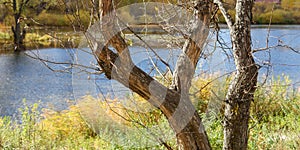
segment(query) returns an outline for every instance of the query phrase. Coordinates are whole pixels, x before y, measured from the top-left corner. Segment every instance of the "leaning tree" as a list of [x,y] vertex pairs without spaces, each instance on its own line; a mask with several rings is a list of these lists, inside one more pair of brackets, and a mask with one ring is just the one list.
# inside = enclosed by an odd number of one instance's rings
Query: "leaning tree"
[[224,125],[224,140],[223,149],[247,149],[247,143],[249,134],[248,125],[250,113],[249,110],[251,101],[253,101],[253,95],[256,89],[257,77],[258,69],[252,56],[250,28],[252,16],[252,12],[253,0],[236,0],[235,19],[233,20],[220,0],[214,0],[213,2],[209,0],[179,1],[177,4],[193,14],[193,19],[189,21],[188,33],[184,35],[185,41],[182,47],[181,53],[178,58],[174,72],[172,72],[173,77],[171,86],[167,87],[156,80],[134,64],[130,55],[129,47],[119,29],[121,22],[116,14],[116,5],[113,0],[92,0],[93,7],[91,15],[92,19],[99,17],[98,31],[103,35],[104,41],[100,42],[95,41],[88,35],[85,36],[89,39],[90,46],[96,59],[98,64],[108,79],[116,80],[128,88],[142,97],[162,112],[166,117],[170,125],[176,134],[177,141],[179,149],[211,149],[208,138],[200,117],[192,103],[189,96],[189,90],[191,86],[191,82],[209,33],[209,27],[211,23],[215,6],[221,11],[224,16],[230,32],[232,47],[236,68],[234,78],[231,82],[224,102],[225,106]]
[[[117,17],[114,13],[114,5],[112,0],[101,1],[101,24],[101,31],[107,43],[97,43],[98,45],[94,48],[98,63],[107,78],[116,80],[126,86],[134,92],[138,94],[160,110],[165,115],[176,134],[177,141],[180,148],[185,149],[210,149],[209,141],[200,117],[193,106],[188,94],[195,69],[207,37],[209,33],[208,27],[210,23],[211,8],[212,3],[206,0],[196,2],[193,7],[193,13],[197,18],[191,26],[191,35],[187,38],[182,50],[182,53],[179,57],[173,75],[173,84],[170,88],[164,86],[135,65],[131,59],[127,43],[125,41],[120,32],[115,33],[116,23]],[[116,53],[108,47],[112,46],[116,49],[117,53]],[[101,44],[105,44],[106,45],[98,46]]]

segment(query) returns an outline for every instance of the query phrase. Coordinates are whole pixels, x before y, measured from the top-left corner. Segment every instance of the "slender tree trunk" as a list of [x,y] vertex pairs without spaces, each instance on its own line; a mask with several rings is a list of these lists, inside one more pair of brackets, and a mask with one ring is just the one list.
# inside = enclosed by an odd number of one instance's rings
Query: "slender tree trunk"
[[12,26],[13,36],[14,34],[14,39],[15,51],[19,51],[23,48],[21,48],[23,43],[23,41],[21,33],[21,24],[19,22],[19,18],[17,14],[15,16],[15,26]]
[[23,46],[23,41],[25,37],[26,32],[25,31],[25,30],[21,28],[21,14],[23,7],[23,6],[25,3],[23,0],[18,8],[16,0],[13,0],[13,5],[14,17],[14,21],[15,25],[13,27],[12,25],[12,30],[14,37],[14,50],[17,51],[24,50],[25,48],[24,44]]
[[255,63],[251,50],[251,34],[250,34],[252,14],[252,10],[253,0],[237,0],[236,7],[236,14],[235,23],[230,28],[231,39],[234,53],[234,58],[236,66],[236,73],[234,78],[229,88],[228,92],[226,96],[225,107],[224,130],[224,137],[223,150],[247,150],[248,138],[249,134],[248,125],[250,113],[250,105],[253,100],[253,96],[256,89],[257,80],[258,68]]
[[[179,148],[187,150],[195,150],[200,149],[207,150],[211,149],[203,124],[199,115],[196,111],[189,98],[188,92],[190,85],[202,48],[206,41],[209,31],[207,30],[210,22],[210,0],[199,0],[194,7],[196,10],[197,20],[202,22],[193,28],[195,32],[192,32],[192,36],[187,40],[183,50],[183,54],[180,56],[175,69],[174,78],[175,79],[173,88],[168,88],[156,81],[151,77],[133,64],[129,54],[129,50],[126,43],[119,33],[113,33],[113,26],[114,16],[109,17],[109,20],[101,20],[106,23],[101,27],[107,42],[115,48],[118,54],[109,49],[105,44],[103,49],[96,48],[97,50],[95,53],[98,59],[98,63],[103,70],[107,78],[116,80],[150,102],[154,106],[161,110],[168,120],[176,135]],[[102,16],[109,15],[113,10],[112,0],[102,0]]]

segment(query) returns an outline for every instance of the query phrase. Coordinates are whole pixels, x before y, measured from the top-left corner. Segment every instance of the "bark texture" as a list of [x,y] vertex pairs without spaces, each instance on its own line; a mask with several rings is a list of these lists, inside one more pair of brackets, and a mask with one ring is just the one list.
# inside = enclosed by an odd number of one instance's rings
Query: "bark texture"
[[[197,63],[209,32],[208,28],[210,21],[210,8],[211,2],[208,0],[199,0],[194,3],[193,9],[196,19],[191,30],[191,35],[184,45],[182,53],[178,60],[173,77],[174,77],[173,88],[168,88],[156,81],[154,79],[132,63],[128,48],[126,43],[119,33],[114,33],[114,25],[116,20],[114,15],[110,16],[110,20],[100,21],[105,23],[101,25],[104,33],[104,37],[108,42],[100,49],[96,47],[95,55],[97,56],[98,62],[107,77],[107,78],[116,80],[124,85],[147,100],[153,105],[162,111],[162,112],[167,118],[176,135],[178,143],[180,149],[192,150],[201,149],[206,150],[211,148],[209,141],[200,117],[196,111],[189,98],[188,93],[190,87],[190,83],[194,73],[195,69]],[[111,15],[110,13],[114,11],[112,0],[102,0],[101,4],[102,16]],[[108,48],[108,44],[116,48],[117,54]]]
[[24,8],[25,6],[29,1],[30,0],[21,0],[18,4],[17,0],[13,0],[12,3],[13,1],[14,20],[15,26],[11,26],[14,37],[14,50],[16,51],[25,50],[25,45],[24,47],[23,41],[25,37],[26,33],[25,28],[24,30],[21,26],[22,19],[21,16]]
[[253,96],[256,89],[257,78],[258,72],[258,68],[255,63],[251,50],[251,36],[250,32],[251,28],[252,12],[253,0],[237,0],[236,5],[236,11],[235,22],[231,27],[229,18],[228,22],[234,54],[234,58],[236,67],[236,71],[235,76],[229,88],[226,96],[225,105],[224,132],[224,137],[223,150],[247,150],[248,138],[249,134],[248,125],[250,114],[249,110],[250,108],[251,101],[253,101]]

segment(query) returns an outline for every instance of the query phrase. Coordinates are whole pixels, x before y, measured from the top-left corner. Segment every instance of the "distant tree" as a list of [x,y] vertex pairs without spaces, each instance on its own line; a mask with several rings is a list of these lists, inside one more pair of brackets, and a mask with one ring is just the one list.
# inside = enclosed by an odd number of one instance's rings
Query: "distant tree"
[[300,1],[298,0],[282,0],[281,3],[281,7],[286,10],[299,10],[300,6]]
[[25,37],[26,33],[26,31],[22,26],[22,20],[23,22],[24,18],[22,18],[22,15],[26,7],[26,6],[30,0],[12,0],[12,4],[14,19],[14,24],[11,28],[13,33],[14,41],[14,50],[17,51],[24,50],[25,48],[23,41]]
[[5,18],[8,14],[9,10],[8,12],[8,9],[4,3],[0,3],[0,22],[3,22]]

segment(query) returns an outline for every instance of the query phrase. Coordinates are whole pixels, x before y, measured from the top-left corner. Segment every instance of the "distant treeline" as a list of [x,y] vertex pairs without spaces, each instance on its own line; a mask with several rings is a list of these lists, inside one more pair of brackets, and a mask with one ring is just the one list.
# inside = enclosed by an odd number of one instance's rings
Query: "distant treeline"
[[[271,0],[256,0],[253,10],[253,24],[268,24],[271,19],[272,24],[300,24],[300,12],[299,14],[300,8],[300,0],[279,0],[275,3],[269,1]],[[234,13],[234,0],[225,0],[226,4],[229,9],[229,12],[232,16]],[[225,21],[221,14],[219,14],[220,18],[220,22],[225,22]]]
[[[30,0],[26,6],[22,15],[22,20],[29,26],[70,26],[71,22],[74,24],[73,20],[75,20],[73,14],[77,14],[80,19],[84,25],[88,25],[91,11],[89,6],[91,5],[91,1],[87,0],[81,1],[83,0]],[[253,24],[268,24],[270,21],[272,15],[272,24],[300,24],[300,0],[282,0],[278,3],[262,2],[263,0],[258,1],[260,2],[256,2],[253,11]],[[1,0],[0,5],[0,24],[10,26],[13,24],[13,14],[11,2],[13,0]],[[133,3],[142,2],[148,0],[116,0],[116,7],[122,7]],[[233,15],[234,13],[234,0],[224,0],[227,8],[229,9],[229,13]],[[176,0],[149,0],[149,2],[170,2],[175,3]],[[133,18],[131,14],[131,9],[124,16],[129,17],[125,19],[131,20],[140,18]],[[221,14],[218,14],[219,22],[223,23],[224,21]]]

